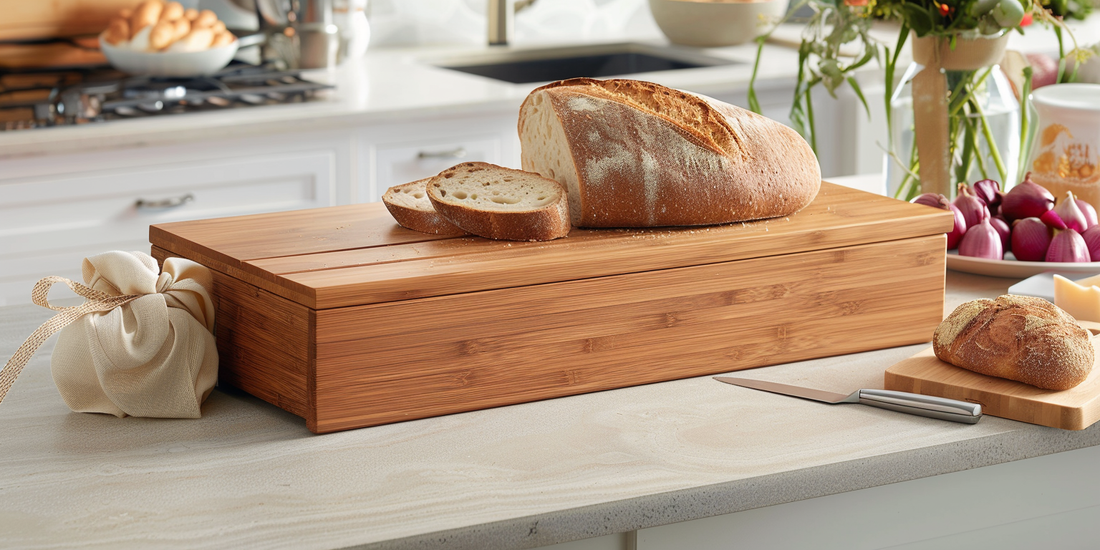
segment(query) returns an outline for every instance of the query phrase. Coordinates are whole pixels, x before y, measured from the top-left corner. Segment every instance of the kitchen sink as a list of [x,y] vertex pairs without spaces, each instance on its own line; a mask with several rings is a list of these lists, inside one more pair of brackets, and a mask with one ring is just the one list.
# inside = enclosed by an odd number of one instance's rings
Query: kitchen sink
[[738,64],[742,62],[702,54],[690,49],[671,46],[659,46],[637,43],[614,44],[538,49],[514,49],[436,61],[431,64],[439,67],[517,84],[546,82],[576,77],[608,77],[653,72]]

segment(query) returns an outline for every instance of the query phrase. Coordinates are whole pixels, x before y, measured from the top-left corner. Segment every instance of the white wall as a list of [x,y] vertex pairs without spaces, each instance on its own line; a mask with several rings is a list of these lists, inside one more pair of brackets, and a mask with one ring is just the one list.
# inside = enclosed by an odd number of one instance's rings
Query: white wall
[[[621,40],[662,36],[650,13],[647,0],[536,0],[534,4],[516,14],[513,44],[527,44],[561,42],[582,39]],[[487,40],[487,0],[369,0],[367,13],[371,28],[371,48],[430,44],[484,44]]]

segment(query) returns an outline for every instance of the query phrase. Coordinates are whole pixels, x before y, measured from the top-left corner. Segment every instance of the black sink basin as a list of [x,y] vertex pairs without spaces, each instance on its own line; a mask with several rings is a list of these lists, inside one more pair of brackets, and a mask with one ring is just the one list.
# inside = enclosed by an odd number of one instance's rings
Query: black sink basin
[[575,77],[608,77],[653,72],[735,64],[739,62],[696,54],[675,53],[629,44],[613,46],[602,51],[587,51],[575,48],[550,51],[512,52],[510,57],[484,62],[456,63],[439,65],[444,68],[518,84],[555,81]]

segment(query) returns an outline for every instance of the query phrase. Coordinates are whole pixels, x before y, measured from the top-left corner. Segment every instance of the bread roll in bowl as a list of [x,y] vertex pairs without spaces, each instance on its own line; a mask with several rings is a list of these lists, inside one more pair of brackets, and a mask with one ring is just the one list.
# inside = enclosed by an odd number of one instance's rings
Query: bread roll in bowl
[[131,9],[122,9],[102,35],[103,40],[108,44],[140,52],[197,52],[205,49],[225,47],[236,41],[236,37],[226,30],[226,25],[210,10],[185,9],[178,1],[145,0]]
[[185,52],[160,51],[154,52],[132,50],[126,47],[112,45],[106,41],[105,35],[100,35],[100,46],[102,51],[112,65],[119,70],[134,75],[141,75],[171,77],[190,77],[213,74],[228,65],[236,53],[239,42],[235,39],[223,46],[207,48],[199,51]]
[[132,8],[122,9],[100,36],[101,50],[114,67],[128,74],[176,77],[188,77],[211,74],[225,67],[237,52],[238,40],[210,10],[184,9],[180,2],[159,0],[144,0]]

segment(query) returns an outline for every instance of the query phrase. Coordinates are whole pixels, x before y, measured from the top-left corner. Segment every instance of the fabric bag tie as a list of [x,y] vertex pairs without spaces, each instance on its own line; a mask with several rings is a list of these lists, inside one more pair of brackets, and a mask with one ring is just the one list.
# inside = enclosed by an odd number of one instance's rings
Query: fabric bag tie
[[[198,418],[200,406],[216,383],[218,358],[214,338],[214,306],[210,296],[212,276],[208,269],[187,259],[167,258],[162,272],[153,258],[141,252],[112,251],[84,259],[81,269],[86,285],[58,276],[42,278],[32,290],[32,303],[59,312],[35,330],[0,371],[0,403],[38,348],[52,335],[61,331],[50,363],[53,377],[63,398],[73,411],[165,418]],[[50,305],[46,296],[54,284],[63,283],[87,301],[77,306],[61,307]]]

